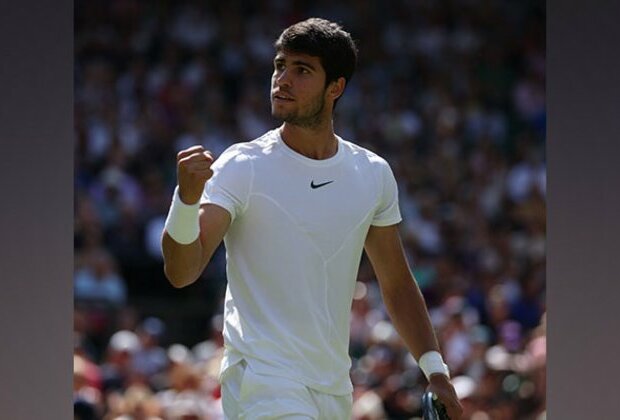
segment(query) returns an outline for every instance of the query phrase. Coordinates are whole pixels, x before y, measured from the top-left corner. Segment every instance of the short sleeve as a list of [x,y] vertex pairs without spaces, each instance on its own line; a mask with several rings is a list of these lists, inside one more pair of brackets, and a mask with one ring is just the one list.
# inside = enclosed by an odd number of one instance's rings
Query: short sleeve
[[387,161],[381,160],[380,164],[379,185],[379,199],[373,219],[371,223],[374,226],[388,226],[396,224],[402,220],[399,208],[398,197],[398,189],[396,181],[392,171]]
[[252,169],[250,159],[238,150],[237,146],[233,146],[224,152],[214,163],[211,168],[215,174],[207,181],[200,202],[202,204],[214,204],[223,208],[229,212],[233,220],[243,212],[245,208],[249,194],[252,175]]

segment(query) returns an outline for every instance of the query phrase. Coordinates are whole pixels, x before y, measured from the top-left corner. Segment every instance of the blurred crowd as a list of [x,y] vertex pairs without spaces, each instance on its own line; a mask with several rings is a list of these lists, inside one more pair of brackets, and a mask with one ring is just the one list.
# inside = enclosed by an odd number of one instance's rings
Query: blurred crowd
[[[359,67],[338,105],[335,120],[337,134],[383,155],[391,163],[399,185],[403,240],[414,274],[427,300],[431,317],[468,419],[545,419],[545,243],[546,239],[545,92],[545,3],[541,0],[445,0],[339,1],[273,0],[210,2],[203,1],[75,0],[75,138],[74,403],[76,419],[222,419],[217,373],[222,350],[221,309],[226,282],[224,253],[221,247],[198,283],[181,290],[170,287],[163,274],[159,240],[175,183],[175,152],[198,143],[218,154],[233,143],[252,140],[279,123],[270,117],[269,90],[274,41],[283,28],[312,15],[338,21],[352,34],[360,49]],[[354,419],[409,419],[421,417],[419,402],[426,382],[396,333],[384,309],[371,266],[362,259],[351,315],[351,377],[354,384]]]

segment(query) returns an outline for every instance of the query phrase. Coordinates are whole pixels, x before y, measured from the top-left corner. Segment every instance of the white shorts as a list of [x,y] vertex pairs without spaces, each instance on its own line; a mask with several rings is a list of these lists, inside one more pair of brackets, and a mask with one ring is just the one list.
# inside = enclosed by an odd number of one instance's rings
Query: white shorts
[[352,402],[352,395],[341,396],[322,393],[309,388],[298,382],[283,377],[258,374],[252,371],[246,362],[242,361],[227,368],[221,377],[221,387],[223,411],[226,420],[267,420],[276,419],[299,420],[351,420]]

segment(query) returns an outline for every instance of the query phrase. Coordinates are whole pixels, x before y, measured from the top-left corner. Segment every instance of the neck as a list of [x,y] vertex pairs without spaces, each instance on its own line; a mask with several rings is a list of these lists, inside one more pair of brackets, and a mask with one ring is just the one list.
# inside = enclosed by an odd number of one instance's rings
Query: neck
[[333,123],[330,117],[326,121],[312,128],[296,126],[285,122],[280,128],[280,132],[282,139],[286,145],[298,153],[309,158],[319,160],[327,159],[337,154],[338,142],[333,130]]

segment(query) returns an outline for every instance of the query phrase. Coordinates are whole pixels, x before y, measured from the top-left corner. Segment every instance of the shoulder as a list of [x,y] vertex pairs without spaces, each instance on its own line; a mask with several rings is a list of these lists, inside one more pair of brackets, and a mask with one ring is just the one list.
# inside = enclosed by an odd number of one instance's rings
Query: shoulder
[[390,169],[390,166],[387,160],[370,150],[361,146],[346,140],[340,139],[343,146],[347,152],[348,155],[359,164],[367,165],[368,167],[375,168],[378,170]]
[[260,137],[251,141],[236,143],[228,147],[216,160],[215,165],[220,166],[232,164],[241,164],[262,157],[269,153],[276,141],[271,130]]

